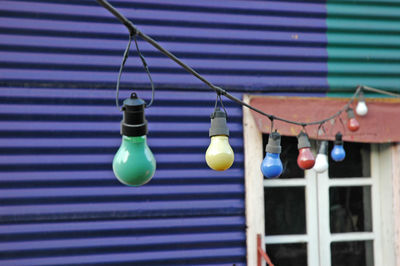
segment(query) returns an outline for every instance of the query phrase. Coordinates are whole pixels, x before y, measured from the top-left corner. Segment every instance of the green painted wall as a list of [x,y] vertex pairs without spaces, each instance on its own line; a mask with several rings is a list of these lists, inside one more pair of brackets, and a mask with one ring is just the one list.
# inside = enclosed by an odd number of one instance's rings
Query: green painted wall
[[400,1],[368,1],[327,1],[328,75],[329,91],[327,96],[347,96],[354,91],[355,87],[359,84],[400,92]]

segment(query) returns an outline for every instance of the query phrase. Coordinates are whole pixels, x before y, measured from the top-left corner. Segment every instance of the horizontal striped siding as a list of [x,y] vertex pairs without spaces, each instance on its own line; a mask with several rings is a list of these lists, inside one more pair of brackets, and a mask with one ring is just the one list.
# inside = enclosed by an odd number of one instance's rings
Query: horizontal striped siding
[[[231,170],[224,172],[214,172],[207,168],[203,155],[209,143],[208,135],[209,116],[213,108],[214,94],[202,92],[157,92],[155,106],[146,111],[149,124],[148,142],[157,159],[157,172],[150,183],[140,188],[132,188],[121,185],[114,176],[111,169],[112,158],[120,144],[119,125],[121,115],[113,104],[114,91],[79,89],[3,88],[0,92],[1,105],[0,168],[0,265],[19,265],[90,264],[94,263],[143,265],[220,264],[244,263],[245,256],[243,169],[241,113],[240,107],[227,103],[232,146],[236,153],[236,160]],[[150,95],[148,91],[137,91],[146,100]]]
[[[231,145],[235,152],[235,163],[227,172],[213,172],[205,165],[204,154],[209,143],[208,130],[215,96],[198,81],[144,42],[139,41],[139,46],[146,57],[157,88],[154,106],[146,111],[149,127],[148,142],[157,160],[157,171],[151,183],[139,188],[124,187],[116,180],[111,169],[112,158],[121,142],[119,131],[121,114],[114,105],[114,88],[121,57],[127,41],[127,30],[93,0],[52,1],[48,0],[26,1],[15,0],[0,2],[0,265],[7,265],[205,265],[244,265],[246,260],[244,204],[242,117],[241,107],[226,100]],[[324,3],[257,1],[241,1],[120,0],[111,2],[143,30],[214,83],[234,91],[234,95],[240,98],[243,91],[257,91],[319,94],[327,91],[326,12]],[[133,48],[122,78],[121,98],[126,97],[133,88],[148,102],[150,96],[148,79]]]
[[[135,265],[153,265],[163,263],[183,263],[175,258],[185,255],[187,262],[201,265],[206,262],[206,258],[199,248],[206,251],[209,257],[214,259],[218,262],[219,256],[229,254],[237,258],[242,249],[234,247],[242,243],[244,235],[238,232],[242,226],[243,218],[237,217],[220,217],[218,218],[200,218],[137,220],[103,221],[91,222],[69,222],[0,226],[0,231],[3,235],[3,239],[8,241],[7,244],[0,244],[0,251],[9,258],[3,263],[12,262],[11,258],[18,258],[18,265],[33,265],[66,264],[65,256],[75,255],[67,260],[71,263],[83,263],[88,264],[97,262],[108,263],[120,263],[129,262]],[[153,256],[164,257],[163,261],[151,261]],[[177,239],[177,243],[171,243],[171,238]]]
[[[262,89],[272,91],[278,88],[288,88],[295,90],[325,91],[327,87],[326,78],[327,71],[326,62],[325,7],[324,3],[297,3],[265,1],[226,1],[220,4],[209,0],[196,3],[175,1],[111,1],[140,28],[216,84],[239,89]],[[0,27],[0,59],[1,77],[3,81],[20,85],[24,82],[33,82],[37,84],[66,83],[88,84],[98,82],[111,85],[115,82],[115,73],[118,69],[120,58],[127,41],[127,31],[108,12],[92,1],[34,1],[4,1],[1,8]],[[178,88],[201,87],[200,82],[145,43],[139,42],[140,47],[147,58],[157,86]],[[127,63],[126,71],[138,75],[123,75],[123,82],[148,87],[148,82],[138,59],[133,56]]]
[[400,3],[396,1],[328,1],[327,5],[328,15],[327,21],[328,31],[328,47],[329,61],[328,66],[329,72],[328,79],[332,94],[349,91],[353,91],[355,86],[361,84],[399,92],[400,88],[399,80],[400,70]]

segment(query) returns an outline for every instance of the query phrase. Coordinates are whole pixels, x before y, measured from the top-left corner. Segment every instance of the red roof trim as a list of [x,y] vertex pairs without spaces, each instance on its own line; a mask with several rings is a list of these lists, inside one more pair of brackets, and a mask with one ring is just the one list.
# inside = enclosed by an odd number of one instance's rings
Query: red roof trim
[[[324,124],[326,134],[321,135],[318,139],[324,139],[333,140],[335,134],[340,130],[344,136],[343,139],[347,141],[375,143],[400,142],[400,99],[386,98],[377,98],[373,99],[365,99],[368,107],[368,112],[366,116],[362,117],[355,115],[360,124],[360,129],[356,132],[349,131],[346,126],[347,118],[346,111],[341,115],[344,125],[344,127],[338,118],[336,123],[328,122]],[[250,104],[255,107],[273,115],[292,120],[303,122],[308,122],[323,119],[332,115],[345,105],[349,99],[341,98],[301,97],[279,97],[257,96],[250,96]],[[290,136],[297,136],[303,127],[280,122],[282,121],[274,121],[274,128],[283,135]],[[252,111],[253,116],[260,131],[264,133],[269,133],[271,124],[268,118]],[[316,139],[317,133],[318,125],[313,126],[307,126],[306,130],[310,137]],[[357,101],[351,107],[355,109]]]

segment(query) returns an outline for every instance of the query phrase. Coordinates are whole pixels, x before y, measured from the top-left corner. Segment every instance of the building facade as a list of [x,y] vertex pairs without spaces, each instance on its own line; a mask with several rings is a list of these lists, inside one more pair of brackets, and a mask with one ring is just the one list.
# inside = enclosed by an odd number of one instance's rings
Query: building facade
[[[399,229],[395,210],[400,210],[399,147],[394,145],[349,146],[364,164],[364,171],[331,182],[329,175],[318,178],[311,173],[294,171],[290,178],[264,183],[256,162],[262,160],[263,133],[241,106],[224,99],[230,132],[230,142],[235,154],[235,164],[226,172],[214,172],[207,167],[204,157],[209,142],[208,131],[216,94],[146,43],[139,40],[139,46],[148,63],[156,88],[154,105],[146,111],[149,127],[148,142],[157,160],[157,173],[149,184],[138,188],[124,187],[114,177],[110,163],[121,142],[120,127],[121,113],[115,105],[115,82],[128,37],[127,30],[110,14],[94,1],[9,0],[0,2],[0,158],[0,265],[120,264],[138,265],[255,265],[255,233],[262,233],[269,252],[276,265],[305,261],[307,265],[344,265],[329,257],[337,251],[336,259],[351,252],[363,258],[350,265],[399,265]],[[359,83],[400,93],[400,3],[393,1],[245,1],[118,0],[110,2],[143,31],[211,81],[240,98],[249,99],[255,95],[274,96],[323,97],[350,96]],[[317,191],[326,191],[338,185],[342,187],[360,187],[353,195],[360,195],[362,216],[353,215],[349,225],[335,225],[339,233],[344,227],[351,235],[331,235],[330,213],[320,213],[321,208],[331,208],[330,200]],[[135,51],[132,49],[121,80],[121,100],[133,91],[148,102],[151,95],[148,78]],[[298,209],[298,224],[299,231],[287,231],[266,222],[280,220],[280,213],[271,213],[276,218],[268,219],[268,207],[276,203],[276,199],[267,195],[284,195],[289,205],[282,205],[284,210]],[[337,207],[341,202],[352,189],[337,192]],[[363,227],[353,231],[351,221],[363,218]],[[358,242],[351,246],[334,246],[343,242]],[[294,139],[287,135],[288,148]],[[298,206],[290,205],[294,201],[303,202]],[[258,180],[248,185],[247,180]]]

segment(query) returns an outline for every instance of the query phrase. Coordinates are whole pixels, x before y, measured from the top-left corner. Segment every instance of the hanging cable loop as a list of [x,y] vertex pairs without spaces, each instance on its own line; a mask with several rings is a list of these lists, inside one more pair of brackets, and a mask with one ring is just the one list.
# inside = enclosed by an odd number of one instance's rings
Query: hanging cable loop
[[322,131],[326,134],[324,127],[323,128],[324,123],[321,123],[318,127],[317,132],[317,136],[316,141],[319,142],[320,135],[323,135],[319,133]]
[[119,102],[119,95],[120,81],[122,74],[123,69],[127,60],[129,56],[129,52],[131,44],[132,38],[132,34],[129,34],[129,38],[128,43],[124,52],[123,57],[119,70],[116,87],[116,106],[119,110],[120,109]]
[[215,100],[214,110],[212,116],[213,119],[216,111],[217,111],[218,107],[218,102],[219,102],[221,106],[225,113],[226,117],[228,117],[228,115],[223,103],[221,95],[217,92],[216,95],[217,93],[216,102]]
[[218,100],[218,94],[215,101],[214,110],[212,114],[212,118],[216,117],[214,116],[216,111],[217,111],[218,101]]
[[[318,127],[317,131],[317,135],[318,135],[322,135],[322,131],[325,135],[326,133],[326,131],[324,127],[324,123],[321,123]],[[321,134],[320,133],[321,131]]]
[[145,70],[148,76],[150,82],[152,93],[151,99],[149,103],[147,105],[146,103],[146,108],[147,108],[151,107],[154,101],[155,91],[155,89],[152,77],[148,67],[148,65],[146,61],[139,48],[136,36],[136,34],[135,33],[134,38],[135,44],[137,52],[141,60],[143,67]]
[[228,116],[227,112],[223,103],[222,97],[220,96],[219,95],[220,103],[226,115],[226,118],[228,118]]
[[270,134],[274,133],[273,132],[274,126],[274,118],[276,117],[272,116],[270,117],[269,117],[271,124],[270,130]]
[[346,130],[346,127],[341,117],[339,115],[339,122],[340,120],[342,127],[343,125],[343,131],[345,134]]
[[129,34],[129,38],[128,43],[123,55],[123,59],[120,66],[117,80],[116,89],[116,105],[118,109],[120,109],[119,100],[120,81],[122,75],[123,69],[129,56],[129,53],[132,40],[132,36],[133,36],[137,52],[141,60],[143,66],[149,78],[151,86],[152,92],[151,100],[147,105],[146,103],[146,108],[149,108],[153,103],[154,102],[155,90],[154,84],[149,70],[148,65],[144,57],[141,53],[137,42],[137,32],[136,32]]

